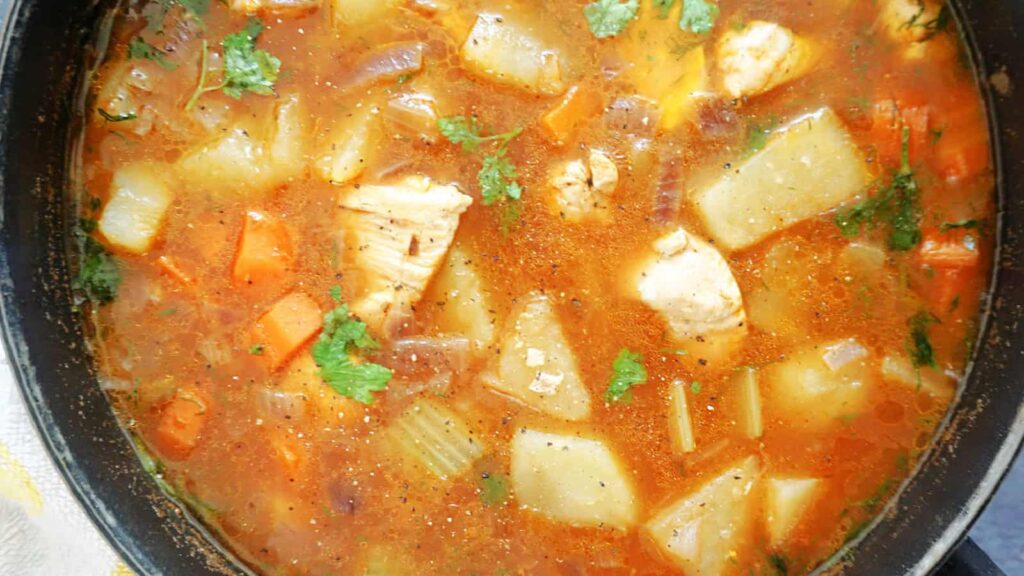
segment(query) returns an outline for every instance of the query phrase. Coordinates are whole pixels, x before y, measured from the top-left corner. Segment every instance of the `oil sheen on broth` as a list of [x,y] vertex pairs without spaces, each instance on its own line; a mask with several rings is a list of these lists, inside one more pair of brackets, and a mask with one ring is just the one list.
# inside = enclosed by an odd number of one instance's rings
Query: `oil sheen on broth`
[[992,253],[993,182],[983,106],[947,8],[930,0],[832,1],[509,2],[428,0],[164,0],[127,3],[118,14],[104,61],[93,82],[75,183],[81,218],[78,289],[87,309],[101,379],[149,470],[258,572],[270,574],[801,574],[819,565],[878,514],[923,453],[951,401],[970,354]]

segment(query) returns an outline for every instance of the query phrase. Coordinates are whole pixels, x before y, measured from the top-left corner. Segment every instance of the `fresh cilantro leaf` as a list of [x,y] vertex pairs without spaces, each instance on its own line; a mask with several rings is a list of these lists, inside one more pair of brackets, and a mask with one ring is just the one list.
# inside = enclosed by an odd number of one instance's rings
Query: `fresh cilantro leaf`
[[748,130],[746,146],[746,154],[751,155],[763,149],[767,144],[769,138],[776,125],[776,121],[773,119],[766,123],[753,123],[748,126]]
[[642,362],[642,357],[639,353],[635,353],[625,348],[621,349],[613,363],[613,373],[605,397],[607,402],[628,402],[632,399],[631,390],[632,386],[642,384],[647,381],[647,372]]
[[702,386],[700,382],[698,381],[692,381],[690,387],[691,392],[696,395],[700,393]]
[[922,310],[908,320],[908,324],[910,328],[910,335],[907,347],[913,364],[916,368],[925,367],[937,368],[938,365],[934,355],[934,350],[929,338],[928,332],[930,325],[939,322],[935,316]]
[[941,232],[947,232],[954,229],[976,229],[980,227],[980,221],[975,219],[964,219],[959,221],[943,223],[940,227]]
[[498,141],[502,148],[521,133],[522,129],[515,129],[504,133],[485,136],[481,135],[479,125],[474,117],[456,116],[440,118],[437,123],[438,128],[442,135],[452,143],[461,145],[464,151],[469,152],[476,151],[481,144],[490,141]]
[[172,308],[167,308],[160,311],[159,314],[162,317],[167,317],[174,316],[177,312],[177,308],[171,307]]
[[483,473],[479,481],[480,499],[485,506],[492,506],[501,504],[507,501],[508,495],[508,483],[507,479],[504,475],[493,473]]
[[167,60],[164,53],[141,38],[137,37],[129,41],[128,50],[128,59],[142,59],[149,60],[154,62],[166,70],[173,70],[177,68],[177,65]]
[[240,98],[245,90],[262,95],[271,95],[281,67],[281,61],[264,50],[255,50],[255,41],[265,27],[258,19],[252,18],[242,31],[228,35],[222,42],[224,57],[224,93],[236,99]]
[[636,18],[639,7],[639,0],[627,0],[624,4],[618,0],[598,0],[585,6],[583,12],[590,30],[596,38],[602,39],[615,36],[621,33],[632,20]]
[[312,355],[319,368],[321,378],[338,394],[354,399],[365,404],[372,404],[374,400],[373,392],[385,390],[392,377],[392,372],[384,366],[371,363],[356,363],[352,358],[358,351],[379,348],[378,344],[367,332],[365,323],[350,317],[348,306],[342,305],[325,314],[323,331],[312,349]]
[[719,8],[716,4],[703,0],[683,0],[683,8],[679,24],[680,29],[684,31],[689,31],[695,34],[705,34],[711,31],[719,14]]
[[675,2],[675,0],[654,0],[653,5],[660,10],[659,14],[659,18],[663,19],[667,18],[671,9]]
[[515,166],[506,158],[504,149],[500,149],[497,153],[485,156],[483,160],[483,164],[478,174],[478,181],[481,187],[482,200],[484,205],[490,205],[499,200],[507,199],[512,200],[520,200],[522,195],[522,188],[515,180],[517,173]]
[[873,196],[854,206],[837,212],[834,220],[843,235],[849,237],[857,236],[865,228],[876,228],[880,222],[889,226],[888,244],[891,249],[899,251],[909,251],[921,241],[921,233],[919,225],[921,214],[919,202],[920,191],[909,165],[908,151],[909,141],[909,127],[903,129],[903,156],[901,169],[893,174],[890,183]]
[[73,284],[75,288],[83,291],[88,299],[100,305],[108,304],[116,298],[122,279],[121,270],[114,256],[99,242],[90,236],[81,233],[81,257],[79,273]]
[[209,8],[210,0],[156,0],[147,4],[143,9],[142,13],[147,19],[147,27],[154,32],[162,32],[164,20],[167,14],[173,6],[177,5],[182,7],[188,17],[198,21],[208,12]]
[[263,355],[265,348],[263,344],[256,343],[249,347],[249,353],[256,356],[260,356]]
[[329,290],[329,295],[336,303],[340,303],[342,299],[342,294],[340,286],[334,285]]
[[97,108],[97,112],[105,121],[113,123],[133,120],[137,118],[137,114],[133,113],[111,114],[102,108]]

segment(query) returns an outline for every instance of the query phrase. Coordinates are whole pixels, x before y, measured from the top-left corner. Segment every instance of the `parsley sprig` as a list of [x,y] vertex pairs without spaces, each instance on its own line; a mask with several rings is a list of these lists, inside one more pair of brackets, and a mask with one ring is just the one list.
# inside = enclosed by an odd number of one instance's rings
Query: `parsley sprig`
[[618,354],[612,365],[613,372],[605,396],[607,402],[629,402],[632,398],[631,387],[645,383],[648,377],[647,372],[642,362],[642,355],[623,348]]
[[598,0],[585,6],[583,12],[590,30],[596,38],[602,39],[616,36],[622,32],[630,22],[636,18],[639,7],[639,0],[628,0],[624,3],[619,0]]
[[864,228],[872,229],[883,223],[889,227],[888,244],[890,249],[900,251],[909,251],[921,241],[921,231],[919,226],[921,211],[919,202],[920,190],[909,165],[909,128],[904,127],[902,138],[902,159],[901,168],[892,175],[890,183],[882,188],[877,194],[852,207],[838,212],[835,217],[835,222],[844,236],[853,237],[859,235]]
[[324,329],[312,349],[312,356],[320,371],[321,378],[337,393],[368,405],[374,402],[373,392],[384,391],[392,377],[392,371],[385,367],[371,362],[355,363],[352,358],[357,352],[378,349],[379,345],[373,337],[367,333],[366,324],[351,317],[348,306],[343,304],[325,314]]
[[509,213],[518,213],[517,203],[521,200],[523,189],[517,181],[518,175],[516,167],[507,157],[507,145],[523,131],[519,128],[499,134],[483,135],[475,117],[454,116],[438,119],[438,128],[442,135],[452,143],[460,145],[465,152],[477,152],[482,145],[492,142],[497,143],[497,148],[491,153],[484,155],[481,168],[478,173],[478,182],[481,188],[481,197],[484,205],[491,205],[497,202],[506,203]]
[[88,299],[99,305],[108,304],[115,299],[122,281],[122,272],[116,259],[101,243],[88,234],[88,230],[84,229],[79,232],[79,237],[81,249],[81,258],[78,276],[73,283],[74,288],[82,291]]
[[930,341],[928,332],[931,325],[939,321],[935,316],[922,310],[908,320],[908,324],[910,328],[910,334],[907,347],[913,364],[915,368],[928,367],[936,368],[938,365],[934,353],[934,349]]
[[[706,0],[682,0],[682,10],[679,22],[679,29],[696,34],[706,34],[711,31],[720,13],[719,7],[715,4]],[[663,19],[668,17],[675,0],[654,0],[654,6],[660,9],[659,17]]]
[[186,110],[191,110],[202,95],[208,92],[220,90],[232,98],[239,99],[246,91],[261,95],[272,95],[281,67],[281,61],[264,50],[255,48],[255,42],[264,29],[263,23],[253,17],[241,31],[226,36],[221,43],[223,54],[223,67],[221,83],[207,86],[209,50],[207,42],[203,39],[200,63],[200,78],[196,89],[186,106]]
[[167,60],[165,53],[141,38],[137,37],[129,41],[127,53],[129,59],[142,59],[149,60],[154,62],[166,70],[173,70],[177,68],[177,65]]

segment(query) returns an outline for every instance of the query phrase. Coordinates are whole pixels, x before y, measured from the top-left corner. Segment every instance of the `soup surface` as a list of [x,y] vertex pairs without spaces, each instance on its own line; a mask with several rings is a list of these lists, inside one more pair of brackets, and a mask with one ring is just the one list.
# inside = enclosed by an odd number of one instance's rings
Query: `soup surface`
[[93,78],[73,190],[81,208],[79,290],[88,312],[101,379],[148,469],[257,572],[272,574],[799,574],[811,571],[866,527],[910,473],[952,400],[971,351],[992,253],[993,183],[984,110],[948,9],[932,0],[721,0],[557,2],[468,0],[164,0],[128,3],[117,13],[102,64]]

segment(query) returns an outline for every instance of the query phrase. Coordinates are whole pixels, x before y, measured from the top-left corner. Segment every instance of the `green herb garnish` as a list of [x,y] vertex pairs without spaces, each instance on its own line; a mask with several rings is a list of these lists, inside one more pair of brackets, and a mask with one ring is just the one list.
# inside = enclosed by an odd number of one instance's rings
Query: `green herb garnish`
[[136,37],[129,42],[128,49],[128,59],[143,59],[152,61],[167,70],[173,70],[177,68],[177,65],[167,60],[165,53],[150,44],[141,38]]
[[439,119],[437,124],[440,132],[451,143],[460,145],[465,152],[475,152],[483,145],[489,142],[497,142],[497,149],[492,153],[484,155],[481,168],[478,173],[478,182],[481,188],[481,197],[484,205],[491,205],[498,202],[506,203],[506,217],[503,221],[503,228],[507,227],[510,214],[513,221],[518,214],[518,203],[522,198],[523,189],[516,179],[518,176],[516,168],[507,157],[507,145],[522,132],[520,128],[503,133],[483,136],[475,117],[453,116]]
[[601,39],[613,37],[621,33],[632,20],[636,18],[639,7],[639,0],[628,0],[624,3],[617,0],[598,0],[585,6],[583,12],[590,30],[595,37]]
[[501,474],[491,473],[483,473],[479,481],[480,499],[485,506],[492,506],[502,504],[508,500],[508,485],[507,478]]
[[114,256],[98,241],[82,231],[81,236],[81,257],[79,273],[73,284],[75,288],[84,292],[87,298],[97,304],[102,305],[112,302],[116,297],[123,279],[119,264]]
[[697,381],[692,381],[690,385],[690,389],[692,394],[699,394],[702,388],[701,382]]
[[911,329],[907,348],[913,364],[916,368],[925,367],[937,368],[937,362],[934,355],[934,349],[929,339],[928,330],[931,325],[940,322],[935,316],[922,310],[908,320],[908,325]]
[[902,138],[903,142],[902,163],[901,168],[893,174],[890,183],[873,196],[852,207],[838,212],[835,217],[835,222],[845,237],[856,237],[865,227],[872,229],[883,223],[889,227],[888,244],[890,249],[900,251],[909,251],[921,241],[921,231],[919,225],[921,214],[919,202],[920,191],[909,165],[909,128],[904,127]]
[[711,31],[720,12],[717,5],[705,0],[683,0],[683,7],[679,25],[681,30],[691,32],[695,34],[706,34]]
[[249,349],[249,354],[257,356],[262,356],[264,353],[266,347],[262,344],[258,343],[250,346]]
[[368,334],[365,323],[352,318],[346,305],[342,305],[325,314],[323,331],[312,349],[313,359],[320,369],[320,376],[336,393],[369,405],[374,402],[373,392],[385,390],[392,377],[392,372],[386,367],[372,363],[355,363],[351,357],[361,351],[379,349],[379,344]]
[[611,403],[618,402],[628,402],[632,400],[631,388],[635,385],[644,384],[647,380],[647,372],[642,362],[642,357],[639,353],[635,353],[625,348],[621,349],[613,363],[613,373],[605,395],[606,401]]
[[980,221],[975,219],[964,219],[959,221],[943,223],[940,227],[941,232],[947,232],[954,229],[976,229],[980,227]]
[[215,85],[206,86],[208,70],[208,45],[203,41],[200,63],[200,78],[196,89],[186,106],[186,110],[191,110],[202,95],[208,92],[220,90],[232,98],[240,99],[246,91],[261,95],[272,95],[281,67],[281,61],[264,50],[255,49],[255,41],[265,28],[258,19],[251,18],[243,30],[226,36],[221,43],[224,59],[223,76],[221,82]]
[[97,112],[105,121],[113,123],[128,121],[136,119],[137,115],[133,113],[112,114],[101,108],[97,108]]
[[143,10],[143,14],[147,19],[147,26],[151,31],[158,32],[162,32],[164,19],[171,8],[176,5],[181,6],[188,17],[198,21],[208,12],[209,8],[210,0],[157,0],[147,4]]

